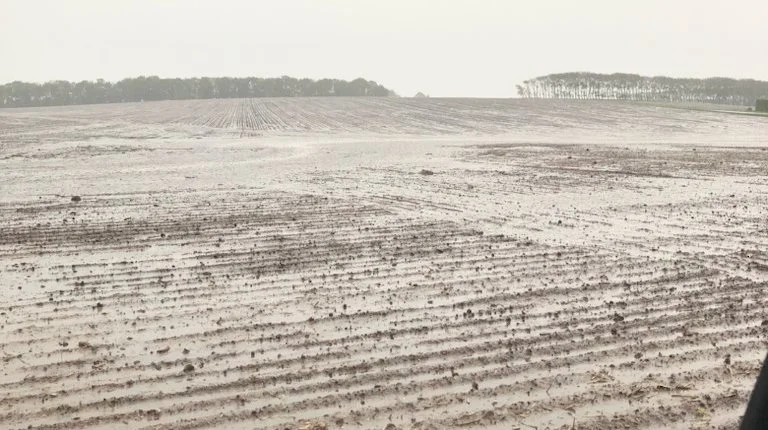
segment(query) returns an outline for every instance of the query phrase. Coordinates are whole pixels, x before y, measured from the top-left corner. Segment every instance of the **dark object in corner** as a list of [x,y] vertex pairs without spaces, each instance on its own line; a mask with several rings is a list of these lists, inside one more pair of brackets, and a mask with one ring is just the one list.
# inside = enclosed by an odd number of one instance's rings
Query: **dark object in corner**
[[768,99],[757,99],[756,104],[755,111],[758,112],[764,112],[768,113]]
[[741,423],[740,430],[751,430],[768,429],[768,357],[766,357],[747,406],[747,408]]

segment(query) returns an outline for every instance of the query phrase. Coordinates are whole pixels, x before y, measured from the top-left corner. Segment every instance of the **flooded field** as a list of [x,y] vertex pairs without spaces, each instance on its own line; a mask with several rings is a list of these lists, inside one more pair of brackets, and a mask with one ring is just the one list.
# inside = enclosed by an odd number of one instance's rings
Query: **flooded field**
[[370,99],[318,98],[182,101],[0,111],[0,429],[72,429],[575,429],[736,428],[768,345],[768,119],[627,103],[473,99]]

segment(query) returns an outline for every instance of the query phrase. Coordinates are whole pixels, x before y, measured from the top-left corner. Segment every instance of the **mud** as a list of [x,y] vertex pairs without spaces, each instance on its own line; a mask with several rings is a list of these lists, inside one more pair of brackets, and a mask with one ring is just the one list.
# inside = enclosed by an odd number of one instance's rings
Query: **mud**
[[494,100],[316,99],[186,101],[0,111],[0,401],[0,429],[170,428],[361,429],[567,429],[736,428],[766,349],[768,266],[768,160],[766,119],[623,103]]

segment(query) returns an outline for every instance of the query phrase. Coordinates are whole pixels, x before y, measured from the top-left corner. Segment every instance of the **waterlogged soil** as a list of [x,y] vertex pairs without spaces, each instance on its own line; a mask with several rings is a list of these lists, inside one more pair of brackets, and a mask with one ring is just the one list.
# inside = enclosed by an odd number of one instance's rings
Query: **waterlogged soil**
[[0,428],[17,429],[575,429],[736,428],[766,350],[768,266],[768,122],[763,118],[622,103],[449,99],[333,99],[320,98],[165,102],[0,111]]

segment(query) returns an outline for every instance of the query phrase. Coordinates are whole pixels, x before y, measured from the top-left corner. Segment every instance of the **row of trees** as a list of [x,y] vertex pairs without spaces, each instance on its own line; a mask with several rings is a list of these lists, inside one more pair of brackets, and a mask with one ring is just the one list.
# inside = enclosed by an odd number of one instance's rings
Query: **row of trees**
[[729,78],[685,79],[687,78],[649,77],[632,74],[601,74],[581,73],[572,73],[552,74],[525,81],[522,85],[517,86],[518,95],[527,98],[605,99],[622,100],[680,102],[697,102],[753,106],[757,99],[768,97],[768,82],[749,79],[738,80]]
[[108,103],[165,100],[228,98],[318,96],[387,96],[394,93],[375,82],[359,78],[350,82],[336,79],[298,79],[286,76],[278,78],[231,78],[227,77],[211,78],[166,79],[155,76],[141,76],[136,78],[129,78],[113,83],[104,80],[75,82],[61,81],[54,81],[41,84],[16,81],[0,86],[0,107],[18,107]]

